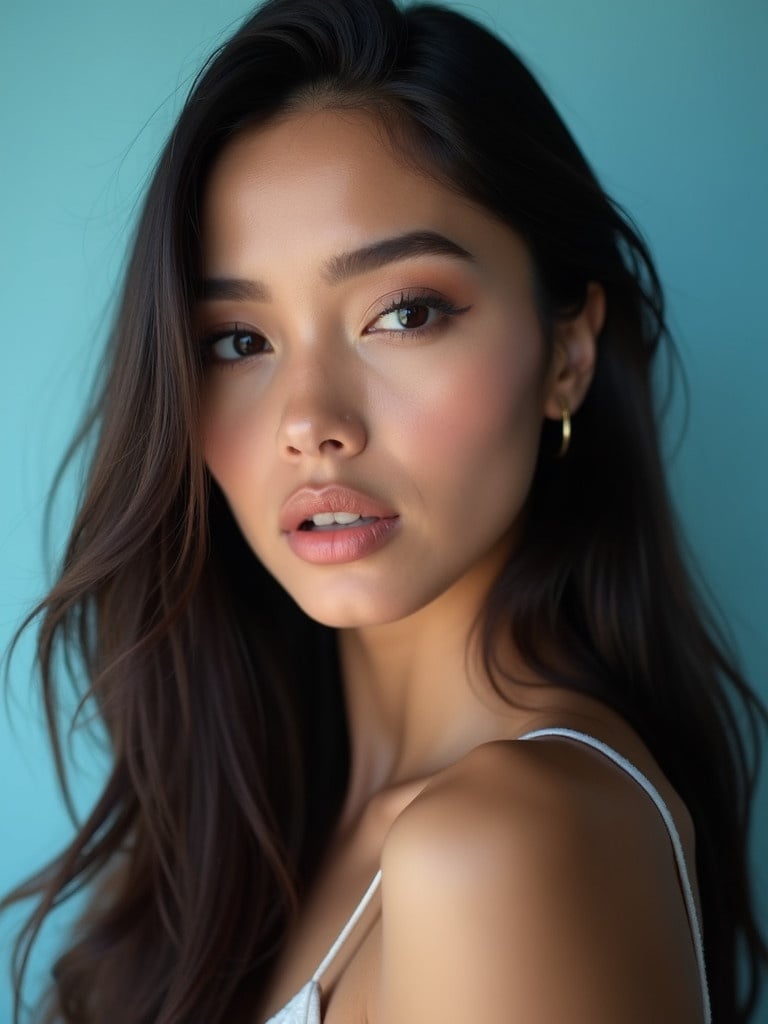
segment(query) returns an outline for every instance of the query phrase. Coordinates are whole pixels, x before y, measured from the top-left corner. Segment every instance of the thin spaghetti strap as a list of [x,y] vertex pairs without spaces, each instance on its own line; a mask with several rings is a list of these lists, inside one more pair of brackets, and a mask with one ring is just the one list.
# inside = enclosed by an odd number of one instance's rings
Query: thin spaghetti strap
[[346,940],[362,916],[379,886],[382,873],[379,869],[358,905],[326,955],[312,976],[312,981],[318,982],[333,961]]
[[705,1024],[711,1024],[712,1017],[701,928],[690,878],[680,836],[669,809],[657,789],[639,769],[613,748],[590,735],[566,728],[544,728],[527,733],[517,738],[523,740],[545,737],[564,737],[591,747],[604,755],[630,776],[644,790],[654,803],[665,824],[671,840],[687,912],[700,976]]

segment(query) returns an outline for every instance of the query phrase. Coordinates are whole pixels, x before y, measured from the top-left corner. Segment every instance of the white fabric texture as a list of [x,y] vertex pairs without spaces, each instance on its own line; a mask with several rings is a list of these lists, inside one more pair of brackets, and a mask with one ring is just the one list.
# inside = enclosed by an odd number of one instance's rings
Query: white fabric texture
[[307,984],[275,1015],[268,1020],[265,1024],[321,1024],[320,994],[320,978],[330,965],[361,917],[377,889],[381,878],[381,869],[379,869],[355,910]]
[[[614,749],[587,734],[566,728],[547,728],[520,735],[519,740],[528,740],[548,737],[563,738],[584,744],[601,753],[629,775],[646,792],[657,808],[670,836],[686,908],[699,971],[705,1024],[711,1024],[711,1011],[704,956],[702,935],[691,882],[679,834],[666,804],[658,791],[643,773]],[[305,986],[275,1015],[264,1024],[322,1024],[320,979],[332,962],[361,917],[377,889],[381,879],[380,868],[362,899],[327,954]]]

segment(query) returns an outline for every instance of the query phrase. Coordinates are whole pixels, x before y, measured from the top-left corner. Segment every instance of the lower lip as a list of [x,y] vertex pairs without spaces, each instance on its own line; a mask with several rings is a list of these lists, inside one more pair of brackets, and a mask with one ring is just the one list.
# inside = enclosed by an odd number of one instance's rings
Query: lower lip
[[293,553],[305,561],[315,564],[336,564],[350,562],[366,557],[383,547],[393,535],[399,525],[399,517],[379,519],[366,525],[327,531],[297,530],[286,533],[287,541]]

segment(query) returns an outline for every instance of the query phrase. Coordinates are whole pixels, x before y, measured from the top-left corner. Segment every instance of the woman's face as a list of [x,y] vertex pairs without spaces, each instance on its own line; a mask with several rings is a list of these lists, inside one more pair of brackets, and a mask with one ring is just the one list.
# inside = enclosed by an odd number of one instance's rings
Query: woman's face
[[499,569],[514,543],[533,473],[544,414],[557,416],[556,375],[546,353],[534,303],[531,267],[526,249],[515,234],[474,205],[401,163],[391,141],[370,117],[358,112],[317,111],[297,114],[235,139],[218,160],[207,188],[203,214],[204,287],[197,314],[207,360],[203,408],[203,436],[206,461],[254,553],[310,616],[331,626],[353,627],[399,620]]

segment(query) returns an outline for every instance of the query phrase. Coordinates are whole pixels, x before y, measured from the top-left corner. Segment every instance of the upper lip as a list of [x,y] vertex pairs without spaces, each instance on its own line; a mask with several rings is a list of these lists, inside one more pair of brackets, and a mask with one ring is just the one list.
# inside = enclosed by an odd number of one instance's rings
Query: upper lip
[[390,518],[396,517],[398,513],[382,502],[350,487],[339,485],[326,485],[318,487],[309,485],[300,488],[291,495],[282,507],[279,518],[279,527],[284,532],[290,532],[298,529],[302,523],[323,512],[343,512],[357,514],[363,517]]

